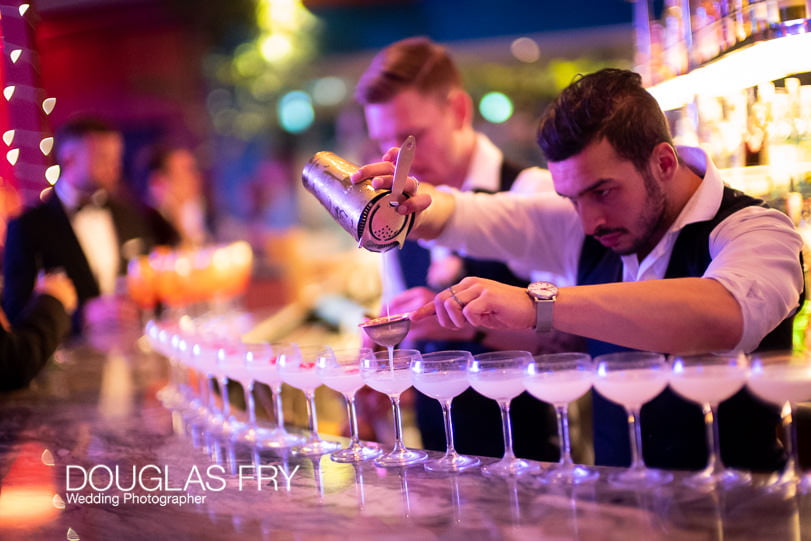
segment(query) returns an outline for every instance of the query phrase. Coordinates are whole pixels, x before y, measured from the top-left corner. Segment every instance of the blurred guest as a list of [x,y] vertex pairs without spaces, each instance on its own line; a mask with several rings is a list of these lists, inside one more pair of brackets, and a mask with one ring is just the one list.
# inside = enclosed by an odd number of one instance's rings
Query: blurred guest
[[84,325],[136,324],[139,316],[137,308],[118,291],[119,277],[126,273],[127,259],[149,251],[157,244],[173,244],[177,237],[168,225],[161,230],[156,227],[155,212],[125,195],[120,185],[123,149],[123,137],[119,131],[103,121],[88,117],[77,117],[64,125],[56,134],[57,158],[61,167],[61,175],[52,192],[39,204],[27,210],[9,223],[4,258],[3,307],[13,325],[17,323],[33,293],[37,275],[42,270],[62,268],[75,286],[80,308],[74,316],[73,333],[79,333]]
[[201,245],[212,238],[207,201],[204,192],[204,184],[196,156],[187,148],[181,146],[159,145],[151,149],[148,165],[147,182],[148,201],[177,230],[184,245],[197,246]]
[[[401,144],[408,135],[414,135],[418,144],[410,174],[421,180],[465,191],[495,192],[519,188],[523,191],[551,190],[551,180],[547,172],[537,168],[525,168],[510,162],[486,136],[473,130],[473,101],[462,86],[461,75],[445,48],[425,38],[410,38],[392,44],[377,54],[361,77],[356,89],[356,99],[363,106],[369,135],[382,151]],[[515,276],[504,263],[461,257],[447,250],[428,251],[413,241],[407,241],[403,249],[386,252],[388,276],[384,277],[389,312],[396,313],[414,310],[432,299],[437,291],[467,276],[479,276],[526,287],[526,279]],[[409,337],[422,352],[463,348],[474,353],[498,349],[550,350],[561,346],[532,334],[469,328],[460,331],[441,328],[435,321],[424,320],[412,326]],[[454,400],[455,443],[460,452],[499,457],[503,452],[499,409],[494,402],[470,389]],[[512,402],[512,419],[516,453],[522,457],[546,460],[555,460],[558,452],[548,437],[556,433],[550,407],[524,393]],[[444,450],[445,440],[441,409],[435,400],[418,393],[416,400],[417,420],[425,449]]]
[[11,328],[1,311],[2,323],[0,330],[0,392],[24,387],[35,377],[70,329],[70,315],[77,307],[77,296],[74,286],[64,273],[41,273],[36,282],[33,296],[25,306],[17,320],[17,324]]

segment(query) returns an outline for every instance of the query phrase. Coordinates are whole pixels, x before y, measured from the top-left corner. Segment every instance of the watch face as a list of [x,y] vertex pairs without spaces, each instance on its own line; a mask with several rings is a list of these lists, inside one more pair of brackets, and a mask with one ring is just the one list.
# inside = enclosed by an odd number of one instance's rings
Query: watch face
[[543,299],[550,299],[554,297],[558,294],[558,288],[554,283],[544,281],[530,283],[527,290],[527,291],[536,298]]

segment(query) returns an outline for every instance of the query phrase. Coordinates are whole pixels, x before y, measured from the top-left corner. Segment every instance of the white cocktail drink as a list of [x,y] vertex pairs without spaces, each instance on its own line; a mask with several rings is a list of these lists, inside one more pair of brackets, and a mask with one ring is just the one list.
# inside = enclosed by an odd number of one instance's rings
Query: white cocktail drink
[[718,404],[734,395],[742,388],[746,381],[745,371],[735,366],[725,366],[688,366],[683,368],[669,380],[673,390],[687,399],[698,403]]
[[413,384],[419,391],[426,395],[439,400],[451,399],[460,394],[470,386],[465,372],[427,372],[429,373],[413,374]]
[[478,374],[470,374],[469,379],[470,385],[479,393],[489,398],[499,401],[505,400],[508,401],[516,397],[524,391],[523,376],[523,371],[519,370],[496,370],[498,371],[485,372]]
[[325,373],[321,373],[321,380],[323,384],[332,389],[343,394],[350,394],[354,395],[365,384],[359,369],[349,372],[336,371]]
[[783,366],[773,366],[756,377],[749,378],[749,387],[754,394],[765,401],[778,405],[782,405],[787,401],[795,403],[801,402],[811,399],[811,368],[803,366],[796,366],[787,365]]
[[390,396],[398,396],[412,385],[412,379],[411,374],[408,368],[399,368],[391,370],[379,371],[367,375],[365,381],[372,389]]
[[608,399],[614,402],[627,407],[640,407],[654,398],[664,390],[668,383],[668,374],[663,370],[629,369],[609,372],[597,379],[594,383],[595,388]]
[[593,375],[591,371],[570,370],[572,371],[550,372],[537,374],[523,381],[528,392],[537,398],[553,405],[567,404],[578,399],[590,389],[593,381]]
[[282,380],[289,385],[305,392],[314,390],[323,383],[314,368],[309,370],[305,369],[301,371],[289,371],[282,374]]

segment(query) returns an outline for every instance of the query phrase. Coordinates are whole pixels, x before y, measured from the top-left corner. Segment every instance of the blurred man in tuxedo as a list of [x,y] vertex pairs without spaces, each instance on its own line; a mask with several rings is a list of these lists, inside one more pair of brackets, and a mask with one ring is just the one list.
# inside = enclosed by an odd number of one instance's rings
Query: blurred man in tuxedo
[[149,251],[157,244],[174,244],[178,236],[171,227],[157,220],[155,211],[126,196],[121,184],[122,159],[124,147],[122,133],[102,120],[89,117],[77,117],[60,128],[56,135],[57,159],[61,167],[61,175],[52,192],[38,205],[26,210],[17,218],[9,223],[4,258],[3,306],[13,326],[31,297],[38,273],[43,270],[62,269],[75,285],[80,307],[74,316],[73,330],[76,334],[86,327],[137,324],[139,315],[136,306],[122,294],[118,278],[126,273],[127,259]]

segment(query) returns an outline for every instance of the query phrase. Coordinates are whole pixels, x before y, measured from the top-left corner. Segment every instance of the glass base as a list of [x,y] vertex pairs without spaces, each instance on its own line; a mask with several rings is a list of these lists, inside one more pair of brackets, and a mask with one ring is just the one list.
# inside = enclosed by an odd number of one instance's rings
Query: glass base
[[565,485],[575,485],[592,482],[596,481],[599,477],[599,472],[585,466],[579,465],[559,465],[550,468],[539,477],[539,481],[544,484]]
[[687,477],[683,481],[684,484],[692,488],[699,490],[712,490],[717,487],[728,488],[745,485],[751,483],[751,476],[748,472],[744,472],[733,469],[723,468],[716,471],[703,471]]
[[782,471],[776,472],[771,475],[763,486],[768,492],[779,493],[794,494],[798,493],[803,494],[811,493],[811,473],[802,475],[795,467],[788,467]]
[[443,457],[433,460],[424,463],[424,468],[429,471],[454,472],[463,471],[470,468],[478,466],[481,462],[478,458],[470,456],[462,455],[455,453],[450,454],[446,453]]
[[811,493],[811,474],[806,474],[800,477],[797,490],[801,494],[807,494]]
[[331,460],[340,463],[354,463],[361,462],[375,458],[382,454],[382,449],[370,446],[357,444],[346,448],[337,450],[330,455]]
[[225,419],[219,428],[222,434],[232,436],[236,436],[241,433],[245,431],[247,425],[245,423],[238,421],[232,417],[227,418],[229,419]]
[[659,470],[643,467],[639,468],[632,468],[609,476],[609,484],[623,488],[640,488],[657,486],[669,483],[673,478],[673,474]]
[[540,466],[523,459],[517,458],[504,458],[496,462],[482,466],[481,470],[482,474],[503,477],[518,477],[528,474],[537,473],[541,470]]
[[405,466],[419,463],[425,460],[428,456],[426,452],[419,450],[413,450],[405,448],[395,449],[375,459],[373,464],[383,467],[394,467]]
[[225,418],[221,413],[217,412],[215,413],[209,412],[209,415],[206,417],[205,422],[210,432],[221,434],[222,432],[223,423],[225,422]]
[[250,428],[239,436],[245,441],[251,443],[260,448],[278,449],[279,448],[289,448],[300,444],[305,440],[300,436],[296,435],[279,428],[269,429],[257,427],[255,428]]
[[312,439],[299,446],[293,448],[293,453],[297,455],[314,456],[330,453],[340,448],[340,444],[339,442],[316,439]]

